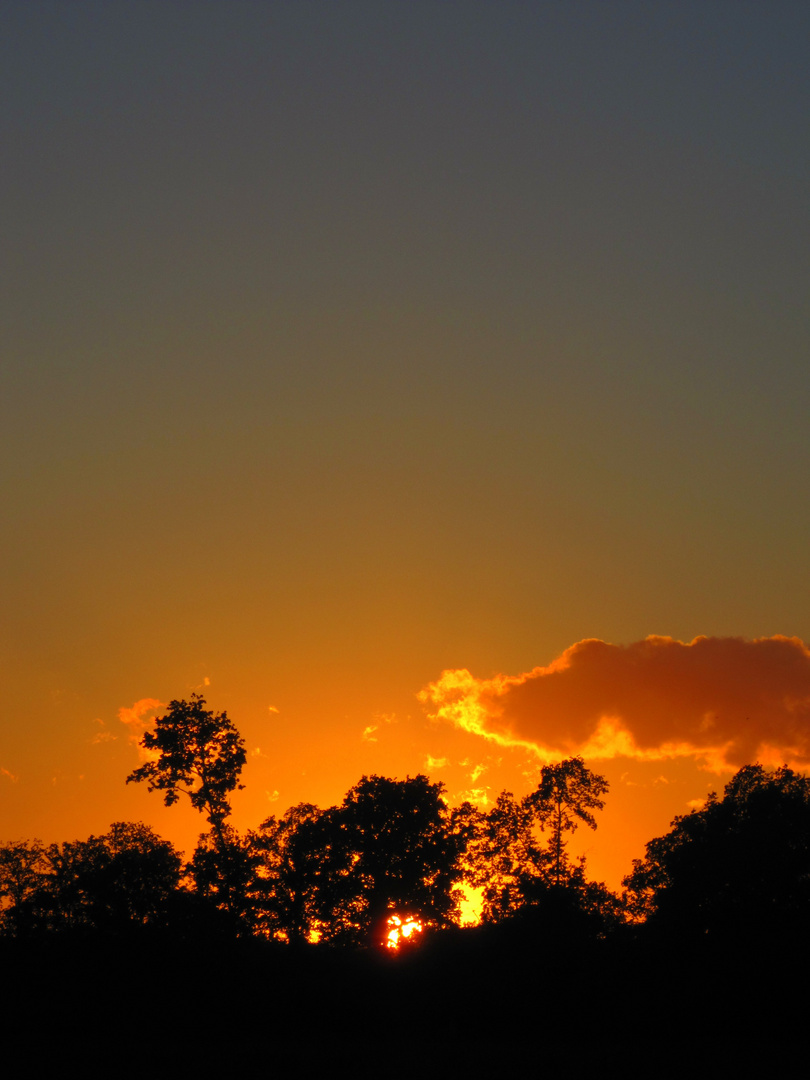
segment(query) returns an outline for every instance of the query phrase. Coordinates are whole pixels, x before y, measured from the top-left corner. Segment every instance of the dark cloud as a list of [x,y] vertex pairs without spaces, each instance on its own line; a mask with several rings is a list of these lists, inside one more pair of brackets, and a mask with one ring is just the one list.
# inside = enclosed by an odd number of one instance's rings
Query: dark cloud
[[480,681],[465,671],[446,672],[422,692],[421,699],[436,707],[435,716],[505,745],[531,746],[544,757],[579,753],[592,757],[631,756],[649,758],[691,754],[716,767],[734,767],[754,760],[810,764],[810,651],[800,639],[779,636],[757,639],[697,637],[691,643],[655,636],[623,647],[595,639],[582,640],[569,648],[552,664],[515,677],[502,675]]

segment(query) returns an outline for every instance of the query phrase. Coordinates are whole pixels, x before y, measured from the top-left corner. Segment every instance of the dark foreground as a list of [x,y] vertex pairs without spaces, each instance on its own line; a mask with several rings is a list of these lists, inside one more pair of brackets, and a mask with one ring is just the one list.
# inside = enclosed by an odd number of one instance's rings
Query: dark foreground
[[234,942],[75,939],[3,944],[2,1035],[7,1063],[15,1046],[24,1050],[27,1060],[104,1071],[143,1071],[155,1075],[239,1075],[249,1069],[304,1076],[345,1064],[357,1075],[487,1075],[519,1072],[535,1075],[559,1068],[574,1076],[618,1068],[624,1073],[724,1074],[732,1066],[763,1064],[785,1067],[804,1049],[808,1005],[807,948],[771,948],[766,942],[680,943],[649,940],[634,930],[605,941],[573,944],[503,927],[442,933],[406,954],[392,955],[370,950],[341,951],[312,946],[297,950],[256,941]]

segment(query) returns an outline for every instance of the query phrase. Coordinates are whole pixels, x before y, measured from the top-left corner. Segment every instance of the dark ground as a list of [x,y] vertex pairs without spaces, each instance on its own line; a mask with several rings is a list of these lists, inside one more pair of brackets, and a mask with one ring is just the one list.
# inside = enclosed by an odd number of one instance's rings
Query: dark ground
[[748,1072],[763,1066],[782,1071],[804,1050],[809,992],[805,950],[770,952],[760,945],[661,943],[631,932],[611,940],[575,945],[506,928],[478,929],[440,934],[407,954],[391,955],[369,950],[343,951],[311,946],[298,950],[252,941],[231,943],[62,939],[25,945],[7,941],[0,952],[3,973],[2,1030],[5,1062],[13,1061],[13,1047],[20,1047],[27,1061],[103,1073],[132,1071],[154,1075],[229,1076],[273,1068],[285,1076],[308,1076],[345,1065],[354,1076],[541,1075],[551,1069],[576,1077],[595,1073],[726,1075],[732,1067]]

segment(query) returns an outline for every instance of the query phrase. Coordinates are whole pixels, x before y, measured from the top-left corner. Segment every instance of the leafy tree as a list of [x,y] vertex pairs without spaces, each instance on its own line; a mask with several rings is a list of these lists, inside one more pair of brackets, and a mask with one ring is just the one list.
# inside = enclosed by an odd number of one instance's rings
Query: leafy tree
[[[588,904],[583,865],[571,863],[567,855],[565,834],[574,831],[581,821],[595,829],[596,823],[592,811],[603,806],[602,796],[609,786],[604,778],[586,768],[581,758],[543,767],[537,789],[521,800],[503,791],[480,825],[468,850],[467,861],[471,868],[467,875],[470,883],[483,889],[483,921],[497,922],[520,911],[528,905],[550,909],[549,889],[565,889],[572,894],[563,902],[567,907]],[[595,887],[587,884],[591,897]]]
[[118,822],[112,825],[107,835],[53,845],[42,850],[36,868],[36,883],[32,879],[9,913],[16,933],[75,930],[79,929],[121,933],[136,927],[165,924],[170,899],[179,885],[182,859],[169,842],[161,839],[146,824]]
[[482,889],[483,904],[482,917],[485,922],[496,922],[512,914],[536,897],[539,883],[545,883],[549,858],[539,839],[534,812],[528,798],[518,800],[509,792],[502,792],[497,798],[494,806],[483,819],[477,834],[470,845],[468,858],[472,865],[470,883]]
[[168,901],[179,886],[182,863],[181,857],[170,842],[163,839],[144,823],[118,822],[112,825],[109,832],[100,838],[105,850],[100,866],[97,890],[98,901],[106,905],[106,915],[115,922],[143,925],[160,921],[164,915]]
[[554,883],[559,887],[570,873],[570,866],[566,851],[565,833],[575,831],[580,822],[595,830],[596,822],[592,811],[603,808],[604,802],[600,797],[607,792],[609,785],[604,777],[588,769],[580,757],[543,767],[538,787],[528,800],[536,820],[542,830],[548,830],[551,835],[549,849],[552,859]]
[[244,742],[225,712],[218,714],[204,708],[206,701],[201,695],[192,694],[191,701],[174,700],[169,703],[167,715],[156,719],[154,732],[145,732],[141,745],[153,758],[127,776],[127,783],[147,781],[149,791],[158,790],[165,792],[164,799],[166,807],[175,804],[182,794],[186,795],[194,808],[204,813],[215,832],[220,829],[230,812],[229,793],[243,787],[237,780],[246,761]]
[[39,840],[11,842],[0,847],[0,930],[9,933],[14,933],[23,907],[30,897],[41,887],[49,866],[44,846]]
[[211,831],[201,835],[192,857],[186,869],[198,896],[218,914],[216,924],[218,930],[239,936],[253,933],[261,922],[264,905],[264,891],[259,878],[260,854],[253,849],[250,837],[242,837],[227,825],[223,825],[218,832]]
[[[237,781],[246,760],[244,741],[225,712],[218,713],[205,709],[206,700],[200,695],[192,694],[191,701],[174,700],[169,703],[167,715],[156,719],[154,732],[145,732],[141,745],[153,757],[127,777],[127,782],[147,782],[149,791],[158,790],[164,793],[165,806],[171,806],[185,794],[194,808],[204,813],[210,825],[216,856],[220,864],[218,894],[223,905],[232,907],[235,916],[240,906],[238,874],[231,880],[239,860],[234,844],[235,832],[225,827],[225,820],[230,813],[229,794],[243,786]],[[208,857],[208,873],[212,869]]]
[[474,889],[480,889],[483,883],[482,876],[483,856],[487,815],[468,800],[449,810],[448,828],[455,841],[457,851],[456,862],[459,875],[459,882]]
[[271,936],[294,943],[300,943],[309,939],[316,926],[317,916],[317,897],[329,868],[329,857],[323,843],[325,832],[317,826],[322,812],[312,804],[302,803],[287,810],[281,818],[268,817],[250,837],[252,849],[260,860],[260,904],[262,908],[264,930]]
[[445,927],[457,916],[460,891],[455,888],[463,873],[458,859],[464,839],[450,827],[450,815],[443,798],[443,784],[431,784],[423,774],[401,781],[375,776],[365,777],[347,793],[341,805],[320,815],[312,830],[321,865],[315,908],[324,939],[348,942],[383,941],[387,917],[396,912],[417,916],[424,926]]
[[624,881],[629,909],[638,918],[647,920],[651,929],[686,937],[704,936],[754,939],[758,936],[806,935],[807,918],[810,913],[810,779],[784,767],[770,773],[759,764],[743,767],[726,786],[722,800],[713,792],[702,809],[675,818],[670,833],[647,843],[645,859],[634,861],[634,870]]

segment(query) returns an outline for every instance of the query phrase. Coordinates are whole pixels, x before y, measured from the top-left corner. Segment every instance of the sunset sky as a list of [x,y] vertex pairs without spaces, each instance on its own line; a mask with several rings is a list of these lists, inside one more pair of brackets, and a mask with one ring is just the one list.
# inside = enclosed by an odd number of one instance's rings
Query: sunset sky
[[0,7],[2,569],[0,579],[0,839],[68,840],[106,831],[113,820],[143,820],[190,853],[201,819],[124,780],[139,763],[137,740],[163,704],[199,691],[243,732],[250,753],[233,819],[243,829],[302,800],[330,806],[365,774],[430,774],[456,800],[530,791],[543,763],[579,753],[612,784],[597,832],[580,837],[591,875],[616,888],[645,843],[751,760],[810,767],[810,320],[810,4],[777,0],[322,2],[6,0]]

